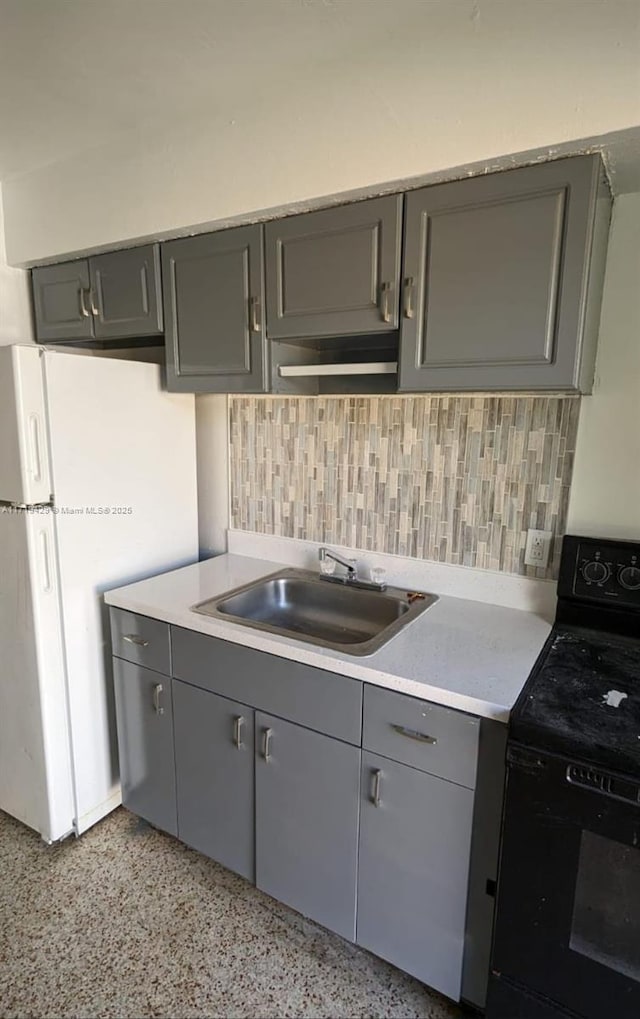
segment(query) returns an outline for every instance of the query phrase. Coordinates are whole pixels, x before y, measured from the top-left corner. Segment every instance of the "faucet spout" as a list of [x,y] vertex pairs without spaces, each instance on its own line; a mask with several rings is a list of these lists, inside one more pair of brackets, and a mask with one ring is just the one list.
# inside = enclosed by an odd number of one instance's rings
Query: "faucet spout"
[[385,570],[381,569],[372,571],[372,575],[380,575],[368,581],[359,579],[356,559],[347,558],[322,545],[319,549],[319,559],[321,563],[331,560],[345,568],[346,572],[334,576],[332,572],[321,571],[320,576],[321,580],[350,586],[366,590],[382,592],[386,590]]
[[326,547],[322,546],[319,550],[319,561],[323,562],[329,559],[345,568],[347,572],[345,579],[346,582],[353,582],[357,580],[357,564],[355,559],[348,559]]

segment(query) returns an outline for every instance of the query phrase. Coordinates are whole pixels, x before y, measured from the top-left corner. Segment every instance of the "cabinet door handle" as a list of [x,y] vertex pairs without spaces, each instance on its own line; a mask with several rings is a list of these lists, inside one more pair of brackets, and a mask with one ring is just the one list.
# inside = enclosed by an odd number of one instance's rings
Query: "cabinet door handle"
[[79,303],[80,313],[82,317],[86,318],[90,317],[90,313],[86,306],[85,299],[85,290],[80,286],[79,293]]
[[164,715],[164,709],[161,705],[160,699],[163,692],[163,684],[159,683],[154,686],[153,693],[153,706],[155,711],[158,716]]
[[137,635],[133,634],[125,634],[122,639],[125,642],[142,647],[148,647],[150,642],[147,640]]
[[380,307],[382,320],[387,323],[391,321],[391,314],[390,299],[393,288],[393,284],[389,282],[382,282],[380,288]]
[[89,296],[91,312],[94,317],[99,317],[100,312],[95,299],[93,288],[89,289]]
[[396,733],[419,742],[431,745],[437,744],[437,738],[431,736],[418,730],[414,730],[402,725],[390,723],[391,727]]
[[250,298],[250,310],[251,332],[260,332],[262,327],[260,317],[260,298],[255,296]]
[[244,744],[242,738],[242,730],[244,723],[244,716],[235,716],[233,723],[233,740],[235,747],[239,749],[243,747]]
[[382,774],[381,769],[372,769],[372,776],[371,801],[375,807],[379,807],[381,798],[381,784]]
[[415,281],[414,277],[406,277],[403,282],[403,313],[405,318],[410,319],[414,317],[413,297],[414,293]]
[[270,761],[271,755],[271,744],[273,733],[272,728],[264,728],[262,734],[262,755],[266,763]]

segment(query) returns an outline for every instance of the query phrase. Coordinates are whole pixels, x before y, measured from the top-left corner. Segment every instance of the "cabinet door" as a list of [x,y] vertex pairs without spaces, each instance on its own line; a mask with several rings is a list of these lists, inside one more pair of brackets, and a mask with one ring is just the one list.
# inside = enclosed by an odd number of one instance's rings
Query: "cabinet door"
[[263,310],[264,293],[263,276],[262,226],[255,225],[165,243],[162,247],[168,390],[194,392],[266,392],[267,386],[266,337]]
[[177,796],[178,832],[181,839],[196,849],[249,880],[254,881],[254,722],[252,708],[174,680],[173,690]]
[[270,338],[316,337],[390,331],[398,327],[398,293],[402,212],[402,195],[391,195],[381,198],[269,222],[265,225],[268,332]]
[[72,262],[32,269],[32,280],[36,337],[39,342],[46,342],[66,340],[84,340],[93,338],[93,320],[90,309],[89,292],[90,283],[88,263],[85,259]]
[[256,884],[264,891],[326,927],[353,941],[355,934],[355,922],[360,749],[265,714],[256,713]]
[[154,335],[162,332],[162,320],[160,262],[158,245],[149,245],[142,247],[108,253],[93,257],[89,261],[94,329],[96,338],[105,339],[129,338]]
[[454,999],[460,998],[473,806],[473,791],[370,753],[363,752],[358,887],[357,943]]
[[156,826],[172,834],[177,835],[175,775],[173,740],[173,720],[171,679],[136,664],[113,658],[118,741],[123,802],[127,808]]
[[598,158],[583,157],[434,186],[409,193],[406,202],[400,380],[400,390],[467,390],[573,388],[578,386],[586,296],[599,176]]

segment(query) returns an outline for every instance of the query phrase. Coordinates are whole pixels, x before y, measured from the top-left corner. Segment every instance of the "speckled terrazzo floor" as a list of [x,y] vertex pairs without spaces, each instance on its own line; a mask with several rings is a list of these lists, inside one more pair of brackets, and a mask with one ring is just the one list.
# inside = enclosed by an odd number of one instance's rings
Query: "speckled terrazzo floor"
[[0,812],[0,1015],[5,1019],[62,1019],[66,1017],[136,1017],[251,1017],[257,1019],[288,1017],[456,1019],[467,1014],[392,967],[300,917],[224,869],[151,828],[121,808],[78,840],[50,848],[23,826]]

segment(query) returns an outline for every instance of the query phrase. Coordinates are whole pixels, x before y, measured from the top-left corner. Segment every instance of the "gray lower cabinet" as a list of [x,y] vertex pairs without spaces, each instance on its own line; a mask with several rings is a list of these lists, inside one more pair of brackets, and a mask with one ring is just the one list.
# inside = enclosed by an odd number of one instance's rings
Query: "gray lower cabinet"
[[400,391],[544,389],[591,390],[610,209],[610,202],[598,155],[568,159],[429,187],[409,193],[406,199],[403,257],[403,304],[400,343]]
[[357,943],[454,999],[460,998],[465,932],[465,922],[474,794],[472,790],[365,751],[362,760],[362,781],[358,886]]
[[389,195],[384,197],[271,221],[265,227],[267,290],[267,326],[270,339],[279,339],[370,334],[397,329],[402,219],[402,195]]
[[266,714],[256,712],[256,884],[264,891],[326,927],[351,940],[355,939],[356,889],[358,844],[358,811],[361,753],[358,748]]
[[105,341],[150,337],[163,333],[159,246],[155,244],[98,255],[86,259],[33,269],[32,277],[36,339],[40,342]]
[[[367,684],[356,681],[189,630],[168,626],[163,622],[113,608],[112,631],[115,652],[114,673],[123,803],[131,810],[249,880],[265,892],[327,928],[369,950],[450,997],[483,1007],[488,973],[504,769],[505,727],[445,707]],[[156,670],[172,671],[173,679]]]
[[168,389],[172,391],[262,393],[268,390],[268,368],[264,319],[263,244],[262,225],[253,225],[167,242],[162,246],[167,382]]
[[155,672],[171,676],[171,653],[169,628],[168,623],[116,608],[111,608],[110,616],[111,641],[113,654],[117,657],[142,666]]
[[176,798],[173,732],[172,682],[170,678],[133,663],[113,658],[120,773],[123,802],[126,807],[156,826],[172,834],[177,835]]
[[32,285],[36,339],[40,342],[91,340],[94,336],[89,294],[90,282],[88,261],[84,259],[76,261],[32,269]]
[[184,842],[249,880],[254,881],[254,711],[246,706],[175,680],[173,690],[176,780],[177,788],[178,835]]

